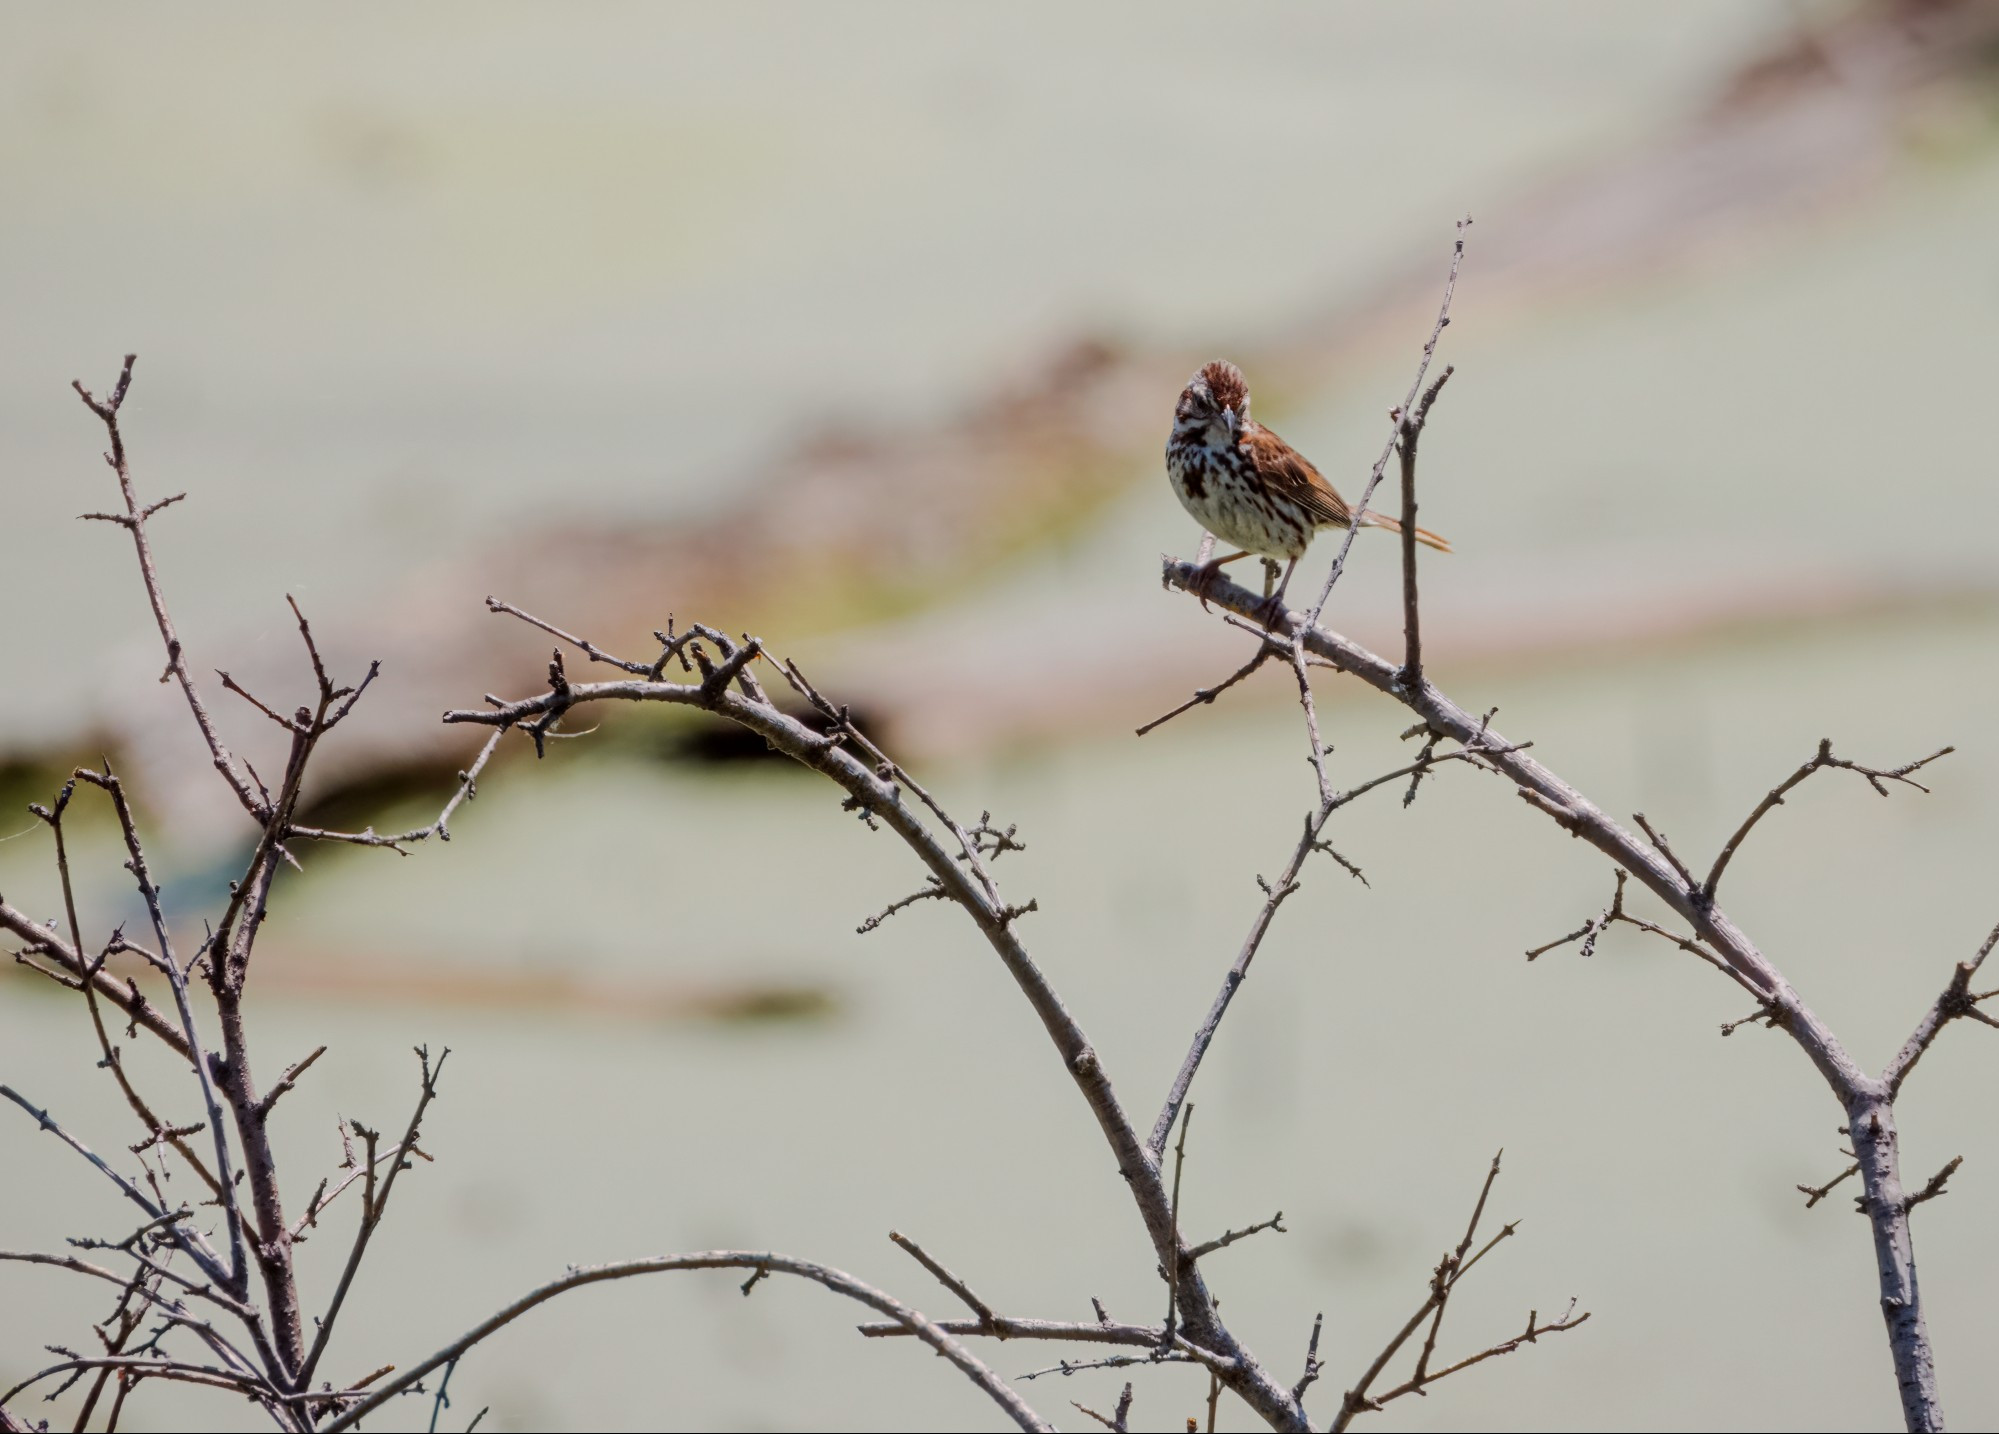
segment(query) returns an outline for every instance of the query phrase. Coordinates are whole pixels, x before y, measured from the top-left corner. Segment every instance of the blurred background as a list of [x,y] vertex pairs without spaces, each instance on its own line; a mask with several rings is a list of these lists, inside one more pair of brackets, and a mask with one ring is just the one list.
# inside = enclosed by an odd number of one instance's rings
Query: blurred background
[[[1249,640],[1157,585],[1158,557],[1197,546],[1158,457],[1186,373],[1216,355],[1246,367],[1265,420],[1357,491],[1428,333],[1457,218],[1475,217],[1444,360],[1459,367],[1424,440],[1424,521],[1457,545],[1425,574],[1431,675],[1618,815],[1644,809],[1686,852],[1707,853],[1820,739],[1884,767],[1957,743],[1926,796],[1823,774],[1774,814],[1730,873],[1729,908],[1867,1065],[1878,1068],[1993,920],[1999,752],[1981,739],[1999,688],[1989,344],[1999,306],[1999,5],[1540,1],[1499,6],[669,6],[70,10],[12,5],[0,58],[0,550],[9,596],[0,632],[0,892],[36,914],[59,906],[46,833],[20,809],[102,752],[128,772],[177,919],[197,931],[246,855],[246,835],[171,688],[121,535],[73,517],[115,499],[71,378],[102,388],[139,352],[125,427],[143,494],[189,493],[152,531],[194,670],[226,667],[281,708],[307,689],[284,594],[299,598],[339,671],[385,670],[309,792],[314,818],[387,830],[431,821],[476,744],[436,712],[539,689],[549,641],[483,607],[489,592],[636,656],[670,615],[758,633],[854,709],[959,812],[1017,824],[1028,849],[999,868],[1031,948],[1086,1025],[1135,1120],[1150,1116],[1313,795],[1290,678],[1276,669],[1142,740],[1132,730],[1246,658]],[[295,1206],[338,1160],[337,1117],[397,1127],[415,1096],[415,1043],[453,1049],[440,1103],[345,1322],[336,1379],[425,1353],[565,1265],[717,1245],[774,1248],[840,1265],[940,1315],[950,1303],[884,1236],[903,1229],[1011,1314],[1156,1319],[1154,1264],[1098,1134],[1019,996],[960,914],[922,904],[863,938],[853,928],[920,882],[904,850],[840,812],[833,790],[699,723],[646,712],[491,768],[446,846],[316,853],[280,886],[254,979],[263,1078],[328,1043],[278,1123]],[[1494,1213],[1523,1227],[1454,1304],[1445,1347],[1470,1352],[1579,1297],[1589,1324],[1373,1417],[1401,1428],[1878,1428],[1897,1418],[1866,1230],[1842,1192],[1808,1212],[1795,1190],[1841,1170],[1840,1111],[1792,1044],[1755,1026],[1732,985],[1635,932],[1521,961],[1609,900],[1611,871],[1487,777],[1446,769],[1405,812],[1392,790],[1340,813],[1331,836],[1372,885],[1319,865],[1283,913],[1197,1084],[1184,1209],[1192,1232],[1286,1219],[1207,1263],[1234,1328],[1281,1371],[1325,1312],[1323,1413],[1413,1308],[1501,1145]],[[992,1427],[983,1396],[905,1343],[854,1338],[855,1310],[810,1287],[713,1275],[595,1288],[518,1323],[457,1371],[451,1418],[500,1429]],[[1932,1052],[1901,1105],[1908,1177],[1968,1158],[1915,1228],[1947,1409],[1965,1426],[1999,1419],[1990,1033],[1968,1027]],[[0,1074],[103,1150],[135,1139],[73,1000],[13,974],[0,981]],[[108,1188],[17,1119],[0,1122],[0,1243],[39,1248],[129,1224]],[[0,1266],[0,1386],[102,1315],[94,1289]],[[1343,784],[1408,761],[1400,709],[1331,678],[1319,696]],[[1327,620],[1392,653],[1399,629],[1393,544],[1362,540]],[[87,940],[136,913],[107,826],[78,830]],[[1140,1377],[1136,1426],[1180,1427],[1206,1382],[1170,1367]],[[1119,1373],[1019,1385],[1050,1418],[1115,1401]],[[251,1421],[243,1405],[150,1392],[135,1427]],[[331,1290],[354,1212],[337,1207],[300,1260],[313,1299]],[[265,772],[282,760],[262,720],[210,684],[228,738]],[[1012,1377],[1071,1352],[1009,1344],[979,1351]]]

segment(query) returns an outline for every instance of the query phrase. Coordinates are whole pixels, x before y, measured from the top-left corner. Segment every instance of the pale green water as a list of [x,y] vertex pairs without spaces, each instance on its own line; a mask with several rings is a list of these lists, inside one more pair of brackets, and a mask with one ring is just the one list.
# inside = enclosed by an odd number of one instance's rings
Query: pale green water
[[[106,533],[71,518],[106,501],[96,433],[66,384],[110,382],[123,352],[143,355],[129,427],[149,492],[193,491],[170,570],[182,623],[247,644],[289,641],[276,593],[291,591],[328,625],[365,613],[411,570],[533,521],[674,513],[718,499],[750,463],[832,420],[848,429],[950,411],[989,392],[995,377],[1086,334],[1234,343],[1405,267],[1412,244],[1440,247],[1458,213],[1645,132],[1709,90],[1716,65],[1791,18],[1784,6],[1701,3],[1655,12],[1546,0],[1534,6],[1419,5],[1394,11],[1235,10],[1224,28],[1210,6],[960,8],[597,6],[585,17],[516,7],[257,17],[235,9],[126,15],[112,31],[84,15],[23,10],[0,57],[0,159],[10,222],[0,230],[1,533],[33,533],[5,554],[16,583],[64,595],[65,622],[5,631],[0,650],[38,675],[33,693],[0,685],[0,734],[64,732],[104,691],[74,652],[131,654],[129,591],[76,581],[103,556]],[[1256,184],[1283,192],[1285,204],[1245,215],[1229,196]]]

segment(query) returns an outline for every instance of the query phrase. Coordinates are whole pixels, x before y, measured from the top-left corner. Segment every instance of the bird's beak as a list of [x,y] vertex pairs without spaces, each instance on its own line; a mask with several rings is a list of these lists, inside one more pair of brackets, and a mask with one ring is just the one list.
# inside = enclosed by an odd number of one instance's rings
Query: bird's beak
[[1239,417],[1232,408],[1225,408],[1222,413],[1222,418],[1232,440],[1239,436]]

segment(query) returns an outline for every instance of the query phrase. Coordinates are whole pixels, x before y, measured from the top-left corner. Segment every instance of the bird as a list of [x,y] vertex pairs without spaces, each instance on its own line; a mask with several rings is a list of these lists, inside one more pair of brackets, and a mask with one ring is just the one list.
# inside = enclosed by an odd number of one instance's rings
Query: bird
[[[1166,449],[1166,465],[1172,488],[1185,509],[1209,534],[1242,550],[1208,562],[1197,573],[1196,592],[1227,563],[1252,555],[1289,561],[1275,593],[1266,600],[1265,615],[1274,622],[1291,575],[1320,528],[1352,526],[1352,510],[1324,476],[1290,444],[1251,417],[1249,388],[1241,371],[1231,362],[1216,360],[1200,368],[1181,392]],[[1369,510],[1359,524],[1399,534],[1402,525],[1392,517]],[[1444,553],[1452,550],[1448,540],[1419,527],[1415,539]]]

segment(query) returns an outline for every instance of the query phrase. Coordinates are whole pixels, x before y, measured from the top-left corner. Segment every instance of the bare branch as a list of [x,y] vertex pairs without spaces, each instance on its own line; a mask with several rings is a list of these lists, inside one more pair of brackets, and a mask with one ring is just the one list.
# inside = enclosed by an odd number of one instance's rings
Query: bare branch
[[982,1324],[999,1333],[995,1325],[996,1318],[991,1308],[972,1291],[966,1284],[927,1253],[913,1240],[895,1231],[891,1231],[888,1238],[908,1253],[972,1310]]
[[437,1091],[437,1080],[451,1051],[445,1047],[434,1067],[424,1047],[416,1048],[421,1074],[419,1098],[402,1139],[398,1142],[378,1192],[374,1188],[373,1134],[369,1132],[369,1154],[364,1171],[368,1185],[359,1226],[334,1294],[318,1324],[317,1333],[296,1378],[295,1389],[307,1389],[328,1344],[339,1315],[376,1229],[381,1223],[400,1172],[407,1167],[408,1156],[415,1151],[422,1120]]
[[1624,905],[1628,874],[1622,867],[1614,870],[1615,886],[1612,903],[1601,914],[1573,932],[1526,952],[1526,959],[1531,962],[1545,953],[1581,939],[1580,954],[1586,959],[1593,955],[1599,937],[1613,925],[1626,924],[1657,937],[1705,962],[1741,985],[1753,995],[1760,995],[1740,973],[1692,938],[1680,935],[1648,920],[1630,915]]
[[[225,1196],[220,1182],[184,1139],[201,1131],[201,1125],[169,1130],[133,1085],[126,1072],[119,1048],[113,1045],[103,1019],[94,980],[78,980],[102,1056],[101,1067],[109,1070],[131,1109],[149,1133],[147,1145],[166,1143],[182,1157],[220,1202]],[[50,808],[33,805],[29,809],[49,827],[54,841],[59,880],[72,948],[80,953],[83,946],[68,858],[63,820],[78,779],[72,777],[62,788]],[[111,954],[124,946],[122,932],[117,932],[93,966],[100,969]]]
[[1279,1233],[1289,1233],[1282,1224],[1283,1212],[1279,1211],[1269,1220],[1236,1230],[1230,1230],[1220,1237],[1191,1248],[1188,1259],[1196,1260],[1225,1248],[1234,1243],[1266,1230],[1274,1230]]
[[128,866],[150,917],[160,949],[155,968],[166,976],[180,1020],[180,1032],[203,1099],[214,1148],[215,1178],[230,1245],[230,1263],[227,1273],[210,1272],[239,1299],[247,1289],[242,1215],[236,1196],[229,1147],[220,1104],[189,1001],[185,969],[176,960],[158,888],[152,880],[130,805],[121,782],[108,768],[104,773],[77,767],[73,776],[101,788],[110,799],[128,851]]
[[131,533],[148,598],[167,654],[166,674],[178,682],[208,749],[214,766],[248,814],[261,819],[264,812],[246,777],[237,770],[237,760],[223,742],[199,694],[183,656],[182,645],[168,612],[146,530],[145,518],[157,509],[142,509],[136,495],[119,422],[119,410],[130,386],[136,355],[127,355],[111,399],[100,403],[77,381],[72,386],[105,427],[112,447],[106,458],[116,475],[125,506],[122,525]]
[[447,843],[451,838],[448,822],[460,803],[476,799],[478,779],[508,730],[502,726],[491,734],[470,766],[457,774],[457,785],[435,822],[427,826],[389,835],[377,834],[371,827],[357,833],[327,830],[288,823],[285,828],[285,839],[320,841],[390,849],[401,855],[410,855],[404,844],[422,841],[434,836]]
[[1192,1260],[1178,1253],[1184,1247],[1180,1237],[1179,1222],[1180,1195],[1187,1133],[1195,1107],[1190,1103],[1183,1108],[1179,1125],[1179,1138],[1176,1144],[1170,1203],[1175,1258],[1169,1262],[1166,1272],[1168,1287],[1168,1299],[1164,1325],[1165,1335],[1161,1345],[1171,1347],[1177,1334],[1178,1292],[1183,1260],[1190,1264]]
[[[1551,1323],[1539,1323],[1537,1311],[1530,1310],[1526,1329],[1520,1334],[1499,1342],[1475,1354],[1459,1360],[1419,1381],[1413,1379],[1374,1397],[1366,1407],[1370,1410],[1378,1410],[1392,1400],[1413,1393],[1422,1394],[1427,1386],[1491,1358],[1512,1353],[1524,1344],[1537,1343],[1540,1336],[1575,1329],[1591,1317],[1587,1310],[1579,1315],[1574,1314],[1575,1300],[1561,1318]],[[1337,1423],[1333,1426],[1336,1430],[1345,1426]]]
[[[1401,425],[1397,438],[1401,483],[1401,544],[1405,637],[1405,655],[1401,678],[1405,686],[1416,687],[1423,682],[1421,654],[1420,613],[1417,573],[1417,503],[1415,486],[1418,444],[1432,405],[1455,370],[1447,365]],[[1412,781],[1411,800],[1415,789]]]
[[286,1070],[282,1077],[258,1103],[259,1118],[266,1118],[279,1099],[294,1087],[297,1081],[328,1049],[322,1044],[301,1060]]
[[556,637],[581,651],[593,662],[609,664],[632,674],[646,676],[657,681],[659,674],[652,665],[632,662],[610,655],[587,640],[573,635],[526,612],[511,604],[489,595],[485,600],[488,611],[509,614],[544,632]]
[[226,670],[216,669],[217,674],[226,690],[238,695],[274,723],[289,733],[297,730],[294,719],[282,716],[242,686]]
[[1320,838],[1332,814],[1369,791],[1446,761],[1462,760],[1488,765],[1494,756],[1521,750],[1515,746],[1487,744],[1482,735],[1463,750],[1437,755],[1427,751],[1414,762],[1337,794],[1323,798],[1316,812],[1306,817],[1303,833],[1287,865],[1275,883],[1263,883],[1266,899],[1256,914],[1234,963],[1225,975],[1222,986],[1197,1030],[1156,1120],[1146,1147],[1156,1163],[1160,1159],[1174,1122],[1223,1019],[1275,919],[1278,907],[1299,888],[1299,876],[1308,857],[1314,851],[1324,852],[1365,885],[1360,869]]
[[[1572,1329],[1590,1318],[1587,1312],[1574,1317],[1574,1301],[1561,1319],[1547,1325],[1538,1322],[1538,1312],[1530,1312],[1525,1332],[1433,1372],[1429,1367],[1445,1308],[1457,1285],[1490,1251],[1516,1231],[1517,1223],[1508,1225],[1473,1252],[1477,1231],[1500,1166],[1500,1155],[1495,1155],[1462,1239],[1454,1249],[1446,1253],[1432,1275],[1428,1298],[1390,1340],[1344,1397],[1340,1412],[1329,1427],[1344,1431],[1359,1414],[1375,1410],[1403,1395],[1422,1392],[1426,1387],[1464,1369],[1537,1340],[1540,1335]],[[1377,1396],[1369,1392],[1384,1370],[1427,1320],[1430,1326],[1409,1380]]]
[[856,934],[866,934],[878,928],[887,920],[898,912],[920,902],[931,899],[948,899],[950,894],[936,877],[931,876],[927,887],[890,903],[880,912],[868,918],[856,928]]
[[1663,833],[1656,830],[1651,826],[1644,814],[1634,813],[1634,820],[1656,849],[1666,860],[1681,879],[1689,892],[1698,893],[1701,887],[1681,860],[1671,849]]
[[1838,1175],[1821,1186],[1815,1187],[1801,1185],[1794,1187],[1801,1193],[1807,1196],[1806,1208],[1811,1209],[1828,1196],[1832,1190],[1847,1179],[1861,1171],[1858,1162],[1851,1164]]
[[1406,398],[1391,414],[1391,431],[1385,446],[1374,464],[1360,498],[1351,511],[1351,521],[1318,598],[1305,619],[1305,627],[1316,626],[1343,571],[1349,553],[1389,461],[1395,453],[1409,417],[1419,397],[1441,334],[1451,321],[1450,312],[1465,246],[1465,232],[1473,222],[1469,216],[1458,222],[1450,267],[1435,323],[1422,352],[1421,359]]
[[1922,1190],[1905,1198],[1904,1206],[1905,1210],[1912,1209],[1917,1205],[1946,1193],[1945,1187],[1948,1180],[1963,1163],[1964,1157],[1958,1156],[1952,1159],[1935,1175],[1926,1184]]
[[1252,658],[1235,672],[1212,688],[1198,688],[1188,701],[1135,729],[1135,735],[1141,737],[1197,706],[1211,704],[1224,692],[1248,678],[1281,649],[1267,639],[1266,634]]
[[[896,832],[974,922],[1034,1009],[1110,1145],[1164,1270],[1184,1264],[1185,1248],[1178,1238],[1157,1162],[1134,1131],[1091,1044],[1015,935],[1015,918],[1034,904],[1010,905],[1001,898],[977,839],[960,824],[903,768],[890,760],[806,679],[793,662],[779,667],[789,681],[833,726],[823,735],[771,704],[711,680],[720,669],[691,644],[685,649],[702,669],[702,681],[690,684],[633,680],[590,684],[552,683],[549,693],[520,701],[446,713],[444,721],[502,728],[547,721],[554,714],[605,701],[660,702],[711,711],[757,734],[773,749],[829,777],[847,793],[847,806],[876,818]],[[1219,1319],[1197,1266],[1187,1266],[1178,1282],[1179,1320],[1200,1342],[1229,1386],[1266,1419],[1283,1428],[1302,1427],[1302,1416],[1288,1392],[1251,1361],[1236,1360],[1237,1344]],[[950,851],[924,823],[925,810],[949,833],[958,850]],[[710,629],[696,628],[706,640],[723,646]],[[738,675],[739,687],[750,679],[746,666]]]
[[[1521,796],[1572,835],[1602,851],[1692,925],[1694,937],[1721,959],[1759,1001],[1759,1016],[1782,1028],[1812,1062],[1853,1122],[1856,1155],[1870,1198],[1867,1212],[1874,1229],[1883,1310],[1906,1418],[1912,1427],[1940,1428],[1934,1361],[1915,1280],[1907,1211],[1893,1195],[1900,1189],[1891,1095],[1887,1087],[1860,1068],[1833,1033],[1735,923],[1665,854],[1644,845],[1538,760],[1517,750],[1490,755],[1490,766],[1514,782]],[[1402,704],[1427,726],[1466,744],[1486,727],[1429,683],[1414,691],[1401,687],[1398,668],[1339,635],[1281,613],[1272,627],[1308,651]],[[1164,580],[1233,613],[1253,619],[1263,608],[1259,596],[1224,578],[1212,579],[1189,564],[1168,564]],[[1904,772],[1876,772],[1872,781],[1905,780],[1916,764]]]
[[1075,1401],[1071,1401],[1072,1405],[1088,1417],[1117,1434],[1126,1434],[1130,1409],[1134,1398],[1134,1385],[1127,1381],[1112,1416],[1106,1416]]
[[1308,1389],[1322,1374],[1323,1366],[1318,1356],[1318,1351],[1324,1316],[1322,1311],[1315,1315],[1303,1372],[1299,1381],[1293,1389],[1293,1397],[1301,1403]]
[[937,1351],[980,1387],[1024,1430],[1053,1429],[991,1370],[928,1318],[840,1270],[771,1252],[713,1251],[578,1268],[522,1297],[323,1426],[323,1434],[340,1434],[439,1367],[455,1361],[488,1336],[558,1294],[587,1285],[655,1273],[704,1269],[759,1269],[808,1279],[885,1314]]
[[1973,958],[1956,966],[1950,981],[1884,1072],[1881,1080],[1892,1100],[1909,1074],[1946,1025],[1959,1018],[1967,1018],[1998,1027],[1999,1022],[1978,1008],[1979,997],[1970,992],[1970,982],[1999,942],[1999,925],[1995,925]]
[[1885,781],[1900,782],[1927,793],[1929,789],[1911,779],[1911,774],[1955,750],[1949,745],[1926,757],[1891,770],[1873,769],[1833,756],[1831,738],[1822,739],[1815,755],[1769,792],[1725,843],[1700,890],[1708,901],[1713,901],[1722,875],[1751,830],[1773,808],[1782,804],[1787,794],[1817,771],[1829,767],[1853,771],[1865,777],[1877,793],[1885,797],[1888,793]]
[[[1105,1319],[1094,1323],[1015,1318],[995,1314],[989,1319],[935,1321],[937,1328],[955,1336],[987,1336],[999,1339],[1029,1339],[1106,1344],[1155,1348],[1165,1343],[1166,1332],[1162,1326],[1119,1324]],[[856,1327],[867,1338],[889,1338],[907,1336],[913,1332],[900,1323],[875,1321]]]
[[122,1195],[145,1213],[151,1221],[165,1229],[209,1278],[226,1287],[231,1283],[231,1272],[198,1233],[184,1228],[185,1210],[168,1212],[58,1123],[47,1110],[34,1105],[9,1086],[0,1085],[0,1097],[12,1102],[35,1119],[40,1128],[54,1135],[87,1161],[116,1186]]
[[1023,1373],[1019,1377],[1023,1382],[1056,1374],[1067,1377],[1078,1373],[1101,1369],[1117,1369],[1173,1363],[1196,1363],[1201,1362],[1192,1354],[1183,1352],[1165,1353],[1156,1352],[1148,1355],[1121,1355],[1086,1361],[1061,1360],[1055,1365]]

